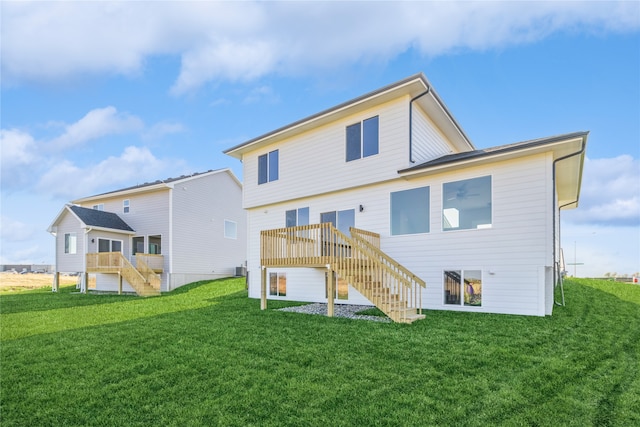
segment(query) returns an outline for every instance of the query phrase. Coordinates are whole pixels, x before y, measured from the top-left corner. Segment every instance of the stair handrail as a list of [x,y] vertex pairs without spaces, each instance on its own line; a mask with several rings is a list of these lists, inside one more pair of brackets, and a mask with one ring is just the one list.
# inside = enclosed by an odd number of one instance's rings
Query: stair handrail
[[379,248],[370,243],[367,239],[361,237],[362,232],[367,230],[361,230],[350,226],[350,231],[352,238],[361,242],[368,246],[369,249],[374,252],[378,256],[382,258],[391,265],[396,268],[414,281],[419,285],[424,288],[426,288],[426,282],[389,256]]
[[[405,308],[414,307],[421,315],[421,289],[423,281],[383,252],[362,239],[352,239],[328,223],[329,231],[336,236],[336,244],[340,240],[348,244],[351,257],[337,257],[334,261],[334,268],[339,275],[349,277],[354,274],[371,273],[369,269],[377,267],[381,268],[385,272],[377,271],[379,278],[383,279],[385,273],[391,276],[385,280],[381,280],[379,286],[373,288],[374,281],[370,281],[372,287],[369,293],[363,285],[359,291],[371,299],[381,299],[380,304],[376,304],[382,311],[395,321],[401,321],[406,319],[406,311],[398,310],[403,304],[407,304]],[[363,265],[361,261],[365,261],[367,265]]]
[[155,289],[160,290],[161,283],[161,279],[149,266],[141,257],[136,256],[136,269],[140,272],[146,283],[147,283]]

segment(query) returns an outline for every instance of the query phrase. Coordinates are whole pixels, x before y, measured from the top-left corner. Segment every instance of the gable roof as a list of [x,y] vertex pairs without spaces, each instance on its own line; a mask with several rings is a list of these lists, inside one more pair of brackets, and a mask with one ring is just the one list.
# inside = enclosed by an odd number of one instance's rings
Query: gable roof
[[71,213],[81,224],[81,228],[90,228],[129,234],[133,234],[136,232],[130,226],[115,213],[81,207],[76,205],[67,204],[57,216],[48,228],[48,232],[53,232],[56,225],[62,217],[65,212]]
[[427,79],[423,73],[419,73],[317,113],[225,150],[224,153],[241,160],[243,154],[261,147],[315,128],[343,117],[404,96],[408,96],[422,107],[454,145],[461,151],[466,151],[475,149],[472,143]]
[[187,175],[183,175],[173,178],[169,178],[162,180],[158,180],[124,188],[77,199],[71,202],[77,204],[107,197],[112,197],[131,194],[155,191],[159,190],[172,188],[176,185],[190,180],[204,177],[220,173],[228,173],[239,186],[242,187],[241,183],[229,168],[225,168],[223,169],[211,170],[204,172]]

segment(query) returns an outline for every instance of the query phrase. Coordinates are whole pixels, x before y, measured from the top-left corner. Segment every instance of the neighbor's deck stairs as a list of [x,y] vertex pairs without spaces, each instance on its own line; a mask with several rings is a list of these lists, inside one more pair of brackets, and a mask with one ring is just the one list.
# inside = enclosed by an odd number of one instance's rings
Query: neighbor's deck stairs
[[135,267],[119,252],[103,252],[95,254],[87,254],[87,271],[99,273],[118,273],[123,279],[127,281],[138,295],[143,297],[160,295],[161,278],[140,258],[137,258]]
[[331,271],[348,283],[395,322],[410,323],[424,318],[421,307],[421,289],[426,286],[424,281],[380,250],[380,238],[379,234],[351,227],[349,237],[328,223],[292,227],[261,231],[261,264],[267,267],[317,267],[328,266]]

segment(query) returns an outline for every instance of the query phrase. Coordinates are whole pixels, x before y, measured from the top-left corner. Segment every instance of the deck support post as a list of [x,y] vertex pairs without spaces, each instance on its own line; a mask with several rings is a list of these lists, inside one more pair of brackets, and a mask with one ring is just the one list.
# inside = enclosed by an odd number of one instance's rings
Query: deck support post
[[88,280],[89,276],[88,272],[84,272],[83,275],[83,279],[84,287],[82,290],[83,293],[87,294],[88,292]]
[[58,290],[60,278],[60,273],[58,272],[57,271],[54,275],[54,277],[52,287],[52,292],[57,292]]
[[335,287],[335,276],[329,265],[327,265],[328,277],[328,290],[327,295],[328,293],[327,316],[330,317],[334,317],[334,309]]
[[260,306],[261,310],[266,310],[267,308],[267,294],[266,290],[267,274],[267,270],[265,266],[261,266],[261,301]]
[[121,273],[119,271],[118,276],[119,280],[118,281],[118,295],[120,295],[122,294],[123,284],[123,278]]

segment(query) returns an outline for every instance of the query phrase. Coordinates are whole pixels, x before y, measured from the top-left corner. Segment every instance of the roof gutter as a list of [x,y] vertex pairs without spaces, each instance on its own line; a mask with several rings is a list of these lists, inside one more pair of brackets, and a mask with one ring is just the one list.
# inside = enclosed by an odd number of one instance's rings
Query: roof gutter
[[[552,221],[553,237],[553,261],[554,265],[553,270],[553,277],[554,289],[558,278],[556,275],[558,274],[557,269],[555,266],[557,262],[556,237],[560,238],[559,226],[560,210],[565,207],[578,202],[579,198],[579,195],[575,196],[577,197],[575,201],[570,202],[558,207],[558,232],[556,236],[556,217],[555,213],[556,209],[556,167],[558,162],[573,157],[581,155],[585,152],[586,146],[586,136],[583,136],[581,148],[577,151],[554,160],[552,170],[553,200],[552,199],[553,209]],[[563,295],[563,306],[564,304],[564,293]],[[557,245],[560,245],[559,240]]]
[[410,100],[409,107],[409,157],[410,163],[416,163],[413,159],[412,144],[413,146],[412,139],[413,134],[412,130],[413,126],[412,125],[412,110],[413,102],[429,93],[431,89],[431,85],[427,85],[426,91],[416,96]]

